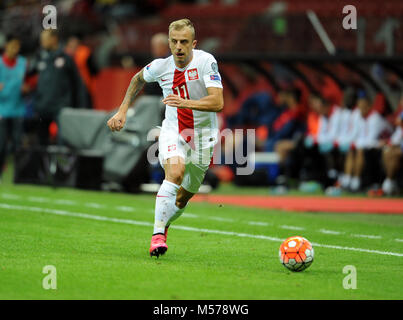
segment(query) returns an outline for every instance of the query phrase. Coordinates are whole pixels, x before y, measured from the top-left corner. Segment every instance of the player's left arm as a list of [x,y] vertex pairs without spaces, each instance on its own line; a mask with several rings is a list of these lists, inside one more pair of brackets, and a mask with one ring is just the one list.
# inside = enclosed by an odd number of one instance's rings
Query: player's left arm
[[218,112],[222,111],[224,106],[223,89],[216,87],[208,87],[207,90],[208,95],[198,100],[192,100],[181,98],[180,96],[172,94],[168,95],[167,97],[163,99],[163,103],[170,106],[180,108],[188,108],[194,110],[210,112]]

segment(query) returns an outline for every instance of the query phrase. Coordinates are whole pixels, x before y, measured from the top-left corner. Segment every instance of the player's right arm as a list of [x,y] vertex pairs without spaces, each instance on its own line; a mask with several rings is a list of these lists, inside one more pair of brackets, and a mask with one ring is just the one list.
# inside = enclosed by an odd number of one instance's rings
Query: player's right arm
[[141,90],[146,82],[143,75],[144,69],[143,69],[134,75],[126,92],[124,99],[115,115],[108,120],[107,124],[111,131],[120,131],[124,126],[126,118],[127,111],[132,104],[134,100],[137,95]]

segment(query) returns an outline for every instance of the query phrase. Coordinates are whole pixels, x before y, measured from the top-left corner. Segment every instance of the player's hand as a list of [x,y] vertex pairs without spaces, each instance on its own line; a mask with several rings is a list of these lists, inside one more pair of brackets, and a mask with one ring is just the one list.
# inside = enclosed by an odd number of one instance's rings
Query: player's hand
[[382,148],[386,146],[388,144],[388,140],[386,139],[382,139],[378,141],[378,148]]
[[111,131],[120,131],[124,126],[126,119],[126,114],[118,111],[115,115],[108,120],[107,124]]
[[189,100],[186,100],[177,95],[171,94],[170,94],[162,100],[163,103],[172,107],[182,108],[186,108],[186,102]]

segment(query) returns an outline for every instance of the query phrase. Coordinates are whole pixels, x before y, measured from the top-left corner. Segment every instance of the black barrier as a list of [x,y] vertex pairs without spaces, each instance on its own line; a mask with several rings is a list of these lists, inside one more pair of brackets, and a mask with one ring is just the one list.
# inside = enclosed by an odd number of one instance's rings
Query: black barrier
[[68,148],[60,146],[49,146],[47,147],[36,147],[20,149],[15,154],[14,164],[15,168],[14,173],[14,183],[21,183],[45,185],[56,187],[73,187],[82,189],[101,190],[103,164],[104,156],[91,150],[86,150],[74,151]]

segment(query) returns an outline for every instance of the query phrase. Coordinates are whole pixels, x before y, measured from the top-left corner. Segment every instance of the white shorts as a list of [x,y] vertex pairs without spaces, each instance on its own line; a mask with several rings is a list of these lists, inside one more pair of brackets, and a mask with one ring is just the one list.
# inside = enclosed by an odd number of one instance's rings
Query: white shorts
[[203,129],[200,134],[194,133],[192,141],[186,142],[184,137],[180,135],[177,128],[173,126],[170,126],[168,122],[164,120],[161,128],[158,145],[159,153],[159,161],[162,167],[166,160],[173,157],[178,156],[184,159],[185,163],[185,171],[183,180],[181,186],[186,190],[192,193],[197,193],[211,162],[215,145],[217,141],[217,130]]

